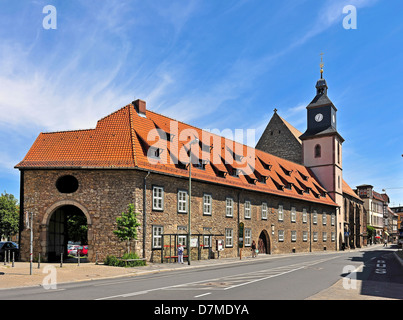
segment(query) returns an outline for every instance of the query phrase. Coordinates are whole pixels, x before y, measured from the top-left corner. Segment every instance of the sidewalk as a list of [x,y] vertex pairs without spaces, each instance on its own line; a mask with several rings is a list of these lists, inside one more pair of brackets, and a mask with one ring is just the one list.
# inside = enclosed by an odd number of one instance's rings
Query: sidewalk
[[[335,252],[326,252],[292,254],[270,255],[259,255],[254,259],[248,257],[241,260],[238,258],[214,259],[208,260],[192,261],[190,266],[185,262],[184,264],[172,263],[152,263],[148,262],[146,266],[129,268],[113,267],[101,264],[97,265],[93,263],[81,263],[79,267],[77,263],[64,263],[61,268],[59,263],[41,263],[39,270],[37,263],[33,263],[32,274],[30,276],[30,264],[26,262],[16,262],[13,268],[9,262],[6,266],[2,261],[0,264],[0,290],[10,288],[34,286],[41,286],[45,278],[50,274],[49,266],[53,267],[57,277],[57,284],[73,282],[107,279],[130,276],[135,276],[156,273],[171,271],[179,269],[202,268],[218,265],[255,262],[257,260],[275,259],[289,256],[315,254],[319,255],[336,253]],[[379,299],[379,297],[362,296],[360,293],[361,284],[358,280],[357,289],[353,290],[348,290],[344,289],[342,284],[343,280],[342,278],[331,287],[309,298],[309,300],[330,300],[347,299],[354,300]],[[374,249],[376,247],[372,246],[359,251]],[[345,253],[350,252],[346,250]],[[403,269],[403,258],[402,263]]]

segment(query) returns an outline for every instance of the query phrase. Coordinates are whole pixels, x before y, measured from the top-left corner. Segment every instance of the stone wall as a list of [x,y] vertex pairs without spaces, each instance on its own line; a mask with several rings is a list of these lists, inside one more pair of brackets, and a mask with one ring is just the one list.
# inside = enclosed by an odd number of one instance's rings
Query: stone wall
[[[225,229],[233,229],[233,247],[227,247],[220,253],[220,257],[235,257],[239,256],[238,245],[238,229],[240,221],[244,223],[244,228],[251,230],[251,239],[258,243],[261,232],[266,235],[270,254],[283,253],[335,250],[336,242],[332,240],[331,235],[336,226],[331,224],[331,214],[336,212],[333,207],[303,201],[202,182],[192,179],[192,192],[191,231],[194,236],[199,235],[203,245],[202,235],[207,233],[212,234],[213,244],[212,248],[215,252],[215,241],[219,239],[225,240]],[[24,176],[24,212],[34,212],[34,254],[41,252],[43,258],[47,254],[48,224],[53,212],[64,205],[75,205],[87,216],[88,229],[89,261],[95,261],[96,256],[100,262],[108,255],[121,255],[126,249],[125,244],[119,242],[113,232],[116,227],[116,218],[126,211],[128,203],[135,203],[136,212],[140,212],[138,219],[141,225],[138,231],[138,240],[134,242],[136,253],[143,256],[143,188],[146,172],[138,170],[26,170]],[[188,213],[178,213],[178,190],[188,191],[188,179],[151,173],[147,178],[146,203],[146,217],[147,225],[145,241],[146,259],[161,262],[161,252],[164,257],[176,255],[175,235],[187,233]],[[58,191],[55,184],[58,178],[67,174],[75,176],[79,182],[79,190],[70,194],[63,194]],[[152,194],[153,186],[164,187],[164,206],[162,211],[152,210]],[[153,226],[163,226],[165,250],[152,248]],[[23,229],[21,236],[22,259],[29,260],[29,230]],[[203,215],[203,197],[204,193],[212,195],[212,215]],[[192,259],[209,258],[209,249],[198,246],[192,249]],[[226,217],[226,198],[233,198],[233,217]],[[245,218],[245,201],[251,201],[251,218]],[[262,202],[266,202],[268,207],[267,219],[263,219],[261,214]],[[243,245],[242,256],[251,256],[250,247]],[[279,205],[283,206],[284,217],[281,222],[278,218]],[[291,221],[291,207],[296,207],[296,222]],[[311,217],[313,210],[318,211],[317,224],[313,223]],[[305,207],[307,214],[307,223],[302,222],[302,212]],[[284,241],[279,241],[279,230],[284,230]],[[323,226],[322,219],[323,211],[327,216],[327,223]],[[291,231],[296,231],[296,241],[291,241]],[[302,240],[303,231],[307,231],[307,241]],[[313,232],[317,232],[318,236],[317,242],[313,240]],[[327,241],[322,240],[323,232],[327,232]]]
[[262,135],[259,140],[255,148],[282,158],[301,164],[302,162],[302,147],[301,142],[297,140],[295,136],[290,132],[290,130],[284,123],[279,116],[275,113],[271,119]]

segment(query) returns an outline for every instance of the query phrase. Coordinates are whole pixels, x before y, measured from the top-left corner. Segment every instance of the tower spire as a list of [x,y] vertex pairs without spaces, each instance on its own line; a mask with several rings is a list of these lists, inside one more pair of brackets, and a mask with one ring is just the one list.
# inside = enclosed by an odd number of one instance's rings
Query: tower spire
[[321,55],[321,59],[320,68],[321,79],[323,79],[323,66],[324,68],[323,57],[324,53],[323,52],[319,55]]

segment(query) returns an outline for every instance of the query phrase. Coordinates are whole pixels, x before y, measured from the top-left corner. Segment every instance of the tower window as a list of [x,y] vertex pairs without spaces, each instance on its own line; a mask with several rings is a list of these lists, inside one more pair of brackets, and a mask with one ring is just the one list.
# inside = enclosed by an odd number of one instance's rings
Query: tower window
[[314,149],[314,154],[315,158],[321,158],[321,146],[318,144],[317,144]]

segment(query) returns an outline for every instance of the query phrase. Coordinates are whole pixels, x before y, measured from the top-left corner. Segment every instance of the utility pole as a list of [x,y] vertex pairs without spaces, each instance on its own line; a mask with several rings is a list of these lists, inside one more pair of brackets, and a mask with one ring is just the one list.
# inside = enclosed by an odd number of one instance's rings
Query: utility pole
[[32,275],[32,271],[33,255],[33,212],[30,212],[30,219],[29,223],[30,227],[30,275]]

